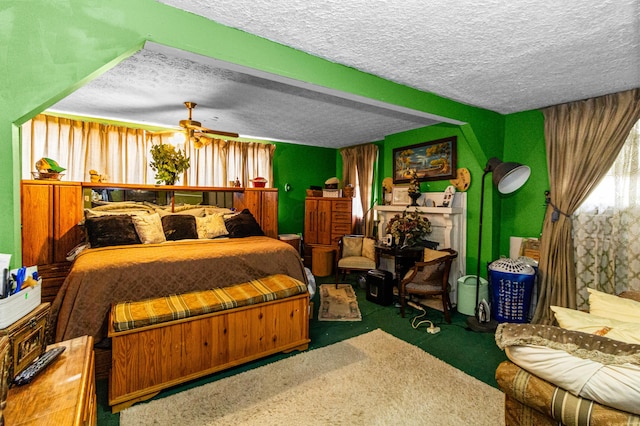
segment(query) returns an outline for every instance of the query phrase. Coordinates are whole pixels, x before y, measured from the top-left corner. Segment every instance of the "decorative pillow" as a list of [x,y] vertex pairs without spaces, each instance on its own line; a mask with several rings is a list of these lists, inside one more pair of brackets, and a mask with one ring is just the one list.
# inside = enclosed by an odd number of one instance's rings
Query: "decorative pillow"
[[85,224],[90,244],[92,248],[120,245],[140,244],[141,243],[130,215],[110,215],[106,216],[90,217],[86,219]]
[[362,256],[375,261],[376,256],[375,249],[375,239],[367,237],[363,239],[362,250]]
[[251,213],[248,209],[244,209],[239,213],[224,219],[224,222],[230,238],[238,238],[250,236],[264,236],[265,234]]
[[156,209],[160,216],[163,217],[169,215],[190,215],[196,217],[204,217],[205,213],[205,209],[201,207],[187,206],[175,206],[173,213],[171,210],[171,206],[164,208],[160,209]]
[[425,248],[424,250],[423,259],[424,262],[429,262],[449,255],[450,253],[444,251],[434,250],[429,248]]
[[601,317],[613,319],[621,321],[640,323],[640,302],[630,299],[623,298],[588,288],[589,296],[590,313]]
[[363,256],[363,241],[364,237],[360,236],[351,237],[349,236],[344,236],[342,239],[342,258],[350,257],[359,256],[357,257]]
[[132,216],[132,220],[139,238],[143,244],[149,244],[165,242],[166,238],[164,232],[161,219],[158,213],[142,215],[136,215]]
[[166,240],[171,241],[186,239],[197,239],[198,237],[196,223],[196,219],[194,216],[186,214],[172,214],[161,217],[162,225]]
[[221,214],[215,214],[213,215],[208,215],[204,217],[196,217],[196,222],[198,237],[200,239],[208,239],[215,238],[220,236],[229,235],[225,225],[224,219]]
[[620,321],[613,319],[602,317],[572,309],[554,306],[549,307],[554,313],[556,319],[561,327],[565,329],[579,331],[587,333],[595,334],[623,342],[640,344],[640,326],[636,323]]

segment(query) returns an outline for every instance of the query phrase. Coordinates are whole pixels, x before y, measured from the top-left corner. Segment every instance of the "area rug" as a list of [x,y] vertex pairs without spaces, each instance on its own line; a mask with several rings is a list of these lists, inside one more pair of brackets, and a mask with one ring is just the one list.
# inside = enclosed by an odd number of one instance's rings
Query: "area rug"
[[392,425],[504,425],[504,395],[496,389],[439,360],[418,348],[377,329],[368,333],[325,347],[292,356],[285,359],[164,398],[138,404],[123,411],[120,416],[120,424],[124,426],[143,425],[288,425]]
[[335,284],[322,284],[320,287],[320,304],[318,316],[318,321],[361,321],[362,317],[359,309],[356,294],[351,284],[338,284],[337,289]]

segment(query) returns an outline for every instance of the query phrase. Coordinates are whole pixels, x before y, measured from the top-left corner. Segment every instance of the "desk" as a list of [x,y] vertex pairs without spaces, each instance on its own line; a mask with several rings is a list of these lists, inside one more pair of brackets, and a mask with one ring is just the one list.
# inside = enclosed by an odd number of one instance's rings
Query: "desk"
[[394,266],[391,272],[395,273],[396,285],[398,285],[408,270],[414,265],[416,261],[422,260],[424,255],[424,247],[420,246],[400,248],[401,247],[392,247],[380,244],[376,244],[376,264],[380,264],[379,260],[380,256],[388,256],[394,258]]

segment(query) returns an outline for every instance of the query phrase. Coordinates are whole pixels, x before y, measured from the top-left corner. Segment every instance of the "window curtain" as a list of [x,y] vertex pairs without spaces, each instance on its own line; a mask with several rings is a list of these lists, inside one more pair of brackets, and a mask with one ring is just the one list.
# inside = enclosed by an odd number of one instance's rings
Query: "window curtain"
[[[42,114],[22,125],[23,161],[23,179],[31,179],[30,172],[35,170],[35,162],[42,157],[52,158],[66,168],[64,181],[90,181],[89,170],[95,170],[111,182],[141,184],[152,184],[156,182],[155,173],[149,165],[151,145],[170,143],[174,134],[149,132],[140,129],[74,120]],[[238,177],[243,186],[251,186],[251,179],[259,176],[267,179],[269,188],[273,183],[273,166],[274,144],[254,142],[242,142],[213,139],[206,146],[196,149],[188,140],[184,146],[185,153],[190,159],[190,166],[176,184],[181,185],[226,187]]]
[[373,213],[371,209],[373,201],[374,175],[375,167],[378,157],[378,147],[373,144],[366,144],[340,150],[343,161],[343,185],[351,184],[358,188],[356,194],[360,196],[353,201],[360,202],[362,210],[362,226],[363,234],[369,236],[373,235]]
[[67,170],[63,172],[65,181],[90,181],[89,170],[95,170],[112,182],[147,184],[154,183],[154,173],[148,165],[148,154],[153,141],[144,130],[75,120],[40,114],[22,126],[22,171],[23,179],[31,179],[30,171],[35,171],[35,162],[43,157],[51,158]]
[[640,88],[628,91],[550,107],[543,109],[550,188],[550,200],[544,220],[541,242],[541,257],[539,265],[540,281],[540,295],[533,319],[534,323],[551,324],[550,305],[577,308],[577,296],[571,216],[610,168],[632,127],[640,117]]
[[573,229],[575,252],[577,300],[577,309],[588,310],[588,287],[610,294],[617,294],[629,290],[640,291],[640,244],[640,154],[640,120],[634,126],[609,172],[595,190],[577,211],[573,218]]

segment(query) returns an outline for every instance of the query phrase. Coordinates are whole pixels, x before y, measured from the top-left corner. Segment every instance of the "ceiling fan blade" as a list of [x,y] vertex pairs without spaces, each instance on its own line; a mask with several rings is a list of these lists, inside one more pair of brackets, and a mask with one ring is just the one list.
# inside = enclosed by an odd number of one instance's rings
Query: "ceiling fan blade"
[[200,136],[204,136],[208,138],[214,138],[222,136],[237,138],[239,137],[239,134],[237,133],[221,131],[216,130],[206,129],[206,131],[202,131],[202,130],[197,132]]

